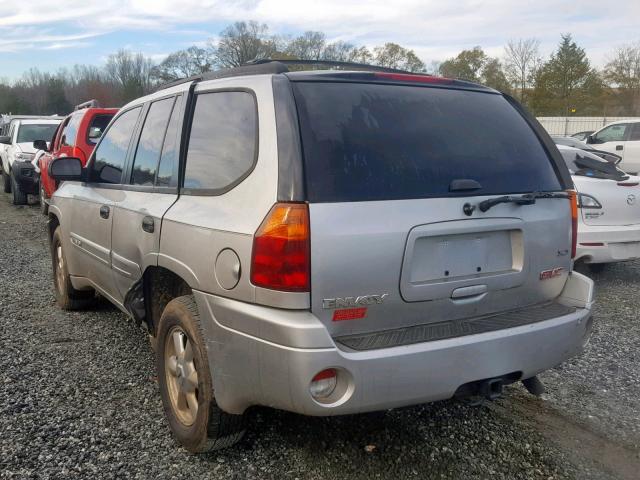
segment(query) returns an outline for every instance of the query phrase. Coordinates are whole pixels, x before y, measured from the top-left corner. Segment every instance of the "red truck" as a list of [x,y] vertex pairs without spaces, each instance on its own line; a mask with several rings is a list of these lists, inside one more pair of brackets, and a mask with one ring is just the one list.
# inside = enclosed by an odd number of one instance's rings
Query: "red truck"
[[84,166],[88,160],[96,144],[112,118],[117,112],[118,108],[101,108],[95,99],[76,106],[74,111],[61,122],[54,135],[49,150],[37,160],[40,171],[40,200],[43,213],[47,213],[49,200],[57,188],[57,182],[48,175],[48,165],[53,159],[66,156],[79,158]]

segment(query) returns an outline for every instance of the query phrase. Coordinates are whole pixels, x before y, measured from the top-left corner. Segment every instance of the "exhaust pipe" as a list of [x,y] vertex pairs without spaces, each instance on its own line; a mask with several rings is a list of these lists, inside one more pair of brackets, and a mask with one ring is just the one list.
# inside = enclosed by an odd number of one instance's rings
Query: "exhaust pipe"
[[540,396],[546,392],[546,390],[543,384],[536,375],[521,381],[529,393],[536,396]]

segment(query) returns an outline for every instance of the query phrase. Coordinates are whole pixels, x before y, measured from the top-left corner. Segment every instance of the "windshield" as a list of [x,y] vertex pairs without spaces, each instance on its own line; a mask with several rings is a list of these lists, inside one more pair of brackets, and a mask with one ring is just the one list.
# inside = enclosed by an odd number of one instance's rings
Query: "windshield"
[[[501,95],[440,88],[354,83],[294,82],[294,93],[300,119],[307,198],[312,202],[384,200],[473,195],[484,195],[538,191],[557,191],[561,187],[551,162],[539,140],[521,115]],[[472,180],[480,185],[471,192],[455,190],[452,180]]]
[[569,148],[563,148],[559,150],[569,170],[572,175],[585,176],[600,178],[606,178],[618,180],[623,177],[627,178],[628,176],[613,164],[592,153],[586,151]]
[[17,143],[31,143],[37,140],[43,140],[49,142],[52,138],[57,128],[58,124],[22,124],[18,130],[17,139]]

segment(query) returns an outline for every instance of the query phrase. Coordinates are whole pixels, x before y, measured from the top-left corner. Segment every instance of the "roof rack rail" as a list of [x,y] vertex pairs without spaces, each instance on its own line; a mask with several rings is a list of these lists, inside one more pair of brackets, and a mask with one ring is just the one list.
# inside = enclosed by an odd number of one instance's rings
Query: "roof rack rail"
[[348,62],[328,60],[309,60],[287,59],[277,59],[266,58],[262,59],[254,59],[240,66],[207,72],[200,74],[172,81],[159,86],[156,91],[162,90],[186,83],[223,78],[247,75],[274,74],[284,73],[290,71],[287,65],[329,66],[338,67],[345,69],[362,70],[406,74],[424,75],[429,76],[425,73],[411,72],[404,70],[353,62]]
[[329,60],[314,60],[292,59],[275,59],[266,58],[262,59],[255,59],[245,63],[247,66],[267,64],[274,62],[280,63],[284,65],[331,66],[352,69],[396,73],[423,75],[429,75],[425,73],[412,72],[405,70],[354,62],[350,62]]
[[100,104],[99,103],[96,99],[92,99],[92,100],[87,101],[77,105],[74,107],[74,111],[75,111],[88,108],[100,108]]
[[276,60],[268,63],[254,64],[246,64],[241,66],[212,71],[188,77],[163,84],[155,90],[158,91],[186,83],[224,78],[247,75],[276,74],[287,72],[290,70],[284,64]]

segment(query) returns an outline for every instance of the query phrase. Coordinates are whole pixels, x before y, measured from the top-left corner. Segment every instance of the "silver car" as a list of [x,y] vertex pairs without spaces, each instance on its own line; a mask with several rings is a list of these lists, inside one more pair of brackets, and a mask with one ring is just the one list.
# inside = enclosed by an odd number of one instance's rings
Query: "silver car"
[[503,385],[522,380],[533,394],[542,391],[536,375],[580,352],[591,334],[592,281],[571,270],[576,238],[576,200],[568,170],[549,136],[514,100],[488,88],[462,81],[387,71],[290,71],[280,62],[267,62],[188,79],[125,105],[110,124],[84,169],[78,159],[60,158],[51,163],[50,174],[62,183],[48,209],[56,300],[65,309],[86,308],[97,292],[147,327],[156,351],[159,385],[168,422],[177,440],[193,453],[231,445],[242,437],[245,410],[256,404],[308,415],[327,416],[380,410],[468,395],[499,396]]

